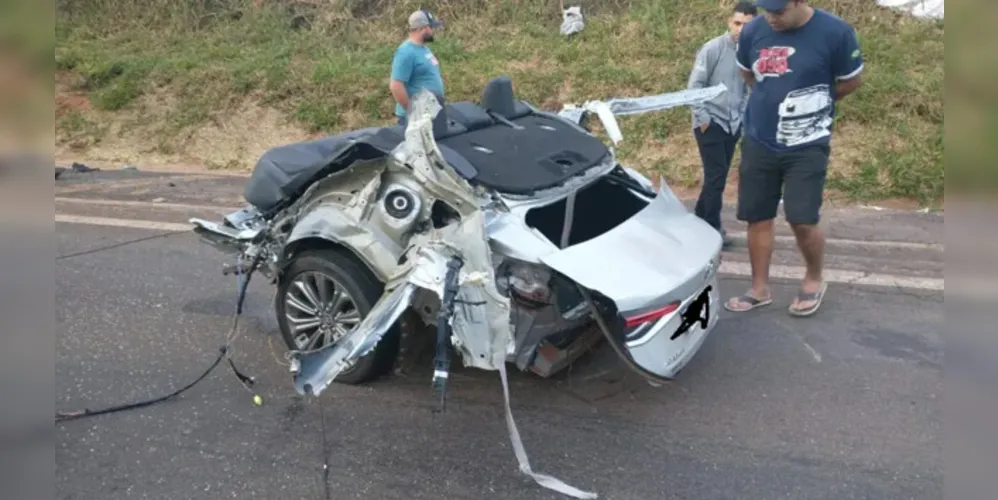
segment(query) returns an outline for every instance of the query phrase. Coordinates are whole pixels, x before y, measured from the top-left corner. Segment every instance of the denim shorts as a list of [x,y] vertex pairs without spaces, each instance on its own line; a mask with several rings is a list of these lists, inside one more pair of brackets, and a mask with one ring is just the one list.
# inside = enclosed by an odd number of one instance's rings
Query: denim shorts
[[784,212],[787,221],[792,224],[810,225],[819,223],[830,150],[829,144],[821,144],[784,152],[775,152],[746,136],[742,142],[739,174],[737,219],[750,223],[775,219],[782,195]]

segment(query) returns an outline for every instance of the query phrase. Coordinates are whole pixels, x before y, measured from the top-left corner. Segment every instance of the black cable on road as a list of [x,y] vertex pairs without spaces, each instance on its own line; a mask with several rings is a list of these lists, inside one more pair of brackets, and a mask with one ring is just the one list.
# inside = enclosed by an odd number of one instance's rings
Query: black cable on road
[[331,493],[329,479],[328,448],[323,402],[321,400],[316,402],[319,406],[320,412],[320,422],[322,438],[323,471],[323,484],[325,500],[331,500]]
[[87,409],[75,412],[60,412],[56,414],[56,422],[60,422],[64,421],[133,409],[149,406],[174,398],[203,380],[207,375],[217,367],[225,355],[227,351],[223,346],[218,355],[212,364],[202,375],[186,386],[168,395],[158,398],[134,403],[115,406],[100,410],[94,411]]
[[[176,397],[193,387],[214,370],[221,362],[223,358],[228,358],[228,362],[232,371],[247,390],[254,383],[254,379],[243,374],[237,368],[229,355],[231,351],[231,344],[235,338],[238,327],[238,320],[241,314],[250,278],[255,270],[261,262],[261,258],[257,256],[246,273],[246,279],[240,279],[239,293],[232,328],[226,337],[226,341],[219,349],[219,354],[209,368],[191,383],[165,396],[139,402],[114,406],[96,411],[85,409],[81,411],[67,412],[57,412],[55,418],[56,422],[60,422],[145,407],[166,401]],[[236,269],[242,269],[241,263]]]
[[126,241],[91,249],[58,256],[54,259],[57,261],[83,255],[92,254],[111,249],[125,246],[137,243],[171,236],[181,234],[188,234],[188,231],[172,231]]

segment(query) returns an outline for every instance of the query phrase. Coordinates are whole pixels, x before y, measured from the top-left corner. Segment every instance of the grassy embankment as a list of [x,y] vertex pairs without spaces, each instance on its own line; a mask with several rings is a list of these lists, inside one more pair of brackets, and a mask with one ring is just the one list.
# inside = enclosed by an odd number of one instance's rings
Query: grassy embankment
[[[57,153],[63,157],[146,164],[156,161],[201,163],[210,167],[245,168],[263,151],[280,143],[391,120],[392,103],[386,84],[392,52],[404,35],[404,18],[420,4],[412,1],[327,0],[310,9],[305,2],[221,0],[63,0],[57,27]],[[594,0],[583,3],[588,22],[584,32],[569,39],[559,36],[560,13],[557,1],[511,0],[438,0],[430,6],[449,23],[432,47],[443,64],[449,100],[478,99],[485,81],[502,73],[511,76],[518,95],[551,110],[566,102],[664,92],[683,88],[697,47],[723,30],[729,1]],[[852,199],[905,198],[925,203],[939,202],[943,194],[943,26],[878,7],[873,0],[818,0],[814,5],[828,9],[857,26],[867,63],[866,87],[840,104],[829,187]],[[662,174],[679,188],[698,185],[699,160],[689,127],[687,108],[622,119],[625,138],[620,151],[627,162],[653,175]]]

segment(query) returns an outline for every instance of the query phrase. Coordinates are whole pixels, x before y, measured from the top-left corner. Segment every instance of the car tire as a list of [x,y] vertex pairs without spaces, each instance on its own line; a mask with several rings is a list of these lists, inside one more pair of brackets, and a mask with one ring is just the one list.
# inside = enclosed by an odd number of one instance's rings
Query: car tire
[[[347,294],[357,313],[356,323],[363,319],[383,294],[383,286],[358,259],[347,251],[338,249],[307,250],[293,258],[282,274],[278,284],[275,307],[278,323],[284,341],[289,350],[302,350],[301,335],[297,341],[289,312],[300,320],[309,317],[308,313],[297,306],[312,304],[301,286],[305,284],[316,284],[316,279],[325,279]],[[356,361],[353,366],[339,374],[333,381],[353,385],[370,381],[390,371],[398,351],[399,327],[396,323],[371,352]],[[312,298],[317,298],[316,289],[312,288]],[[329,344],[320,339],[319,345]],[[348,307],[340,309],[348,311]]]

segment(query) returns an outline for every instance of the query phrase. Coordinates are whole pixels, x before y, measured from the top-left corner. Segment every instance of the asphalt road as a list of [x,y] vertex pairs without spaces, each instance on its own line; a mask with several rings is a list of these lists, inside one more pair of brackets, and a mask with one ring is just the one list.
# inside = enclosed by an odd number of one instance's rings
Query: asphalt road
[[[722,311],[722,321],[676,384],[654,389],[629,373],[605,344],[582,359],[571,371],[548,381],[529,374],[511,373],[512,411],[534,469],[610,499],[716,498],[901,499],[941,498],[943,489],[942,434],[942,292],[832,284],[822,311],[807,320],[786,315],[794,282],[776,285],[777,304],[742,316]],[[409,377],[391,377],[364,387],[333,385],[318,400],[298,398],[276,352],[281,352],[271,306],[272,290],[262,281],[252,283],[234,356],[240,369],[255,377],[264,406],[254,406],[251,395],[224,366],[179,398],[151,407],[57,424],[55,491],[59,499],[178,498],[370,498],[391,499],[440,498],[562,499],[518,471],[504,420],[499,374],[465,369],[454,375],[446,415],[433,414],[429,359]],[[186,234],[157,237],[163,231],[57,222],[56,299],[56,409],[92,409],[164,395],[194,379],[209,366],[229,329],[236,296],[236,279],[220,275],[222,256]],[[129,212],[103,216],[176,221],[178,209],[102,208]],[[742,277],[721,281],[724,297],[748,286]],[[56,213],[95,210],[91,205],[56,204]],[[223,204],[209,196],[191,196],[184,203]]]

